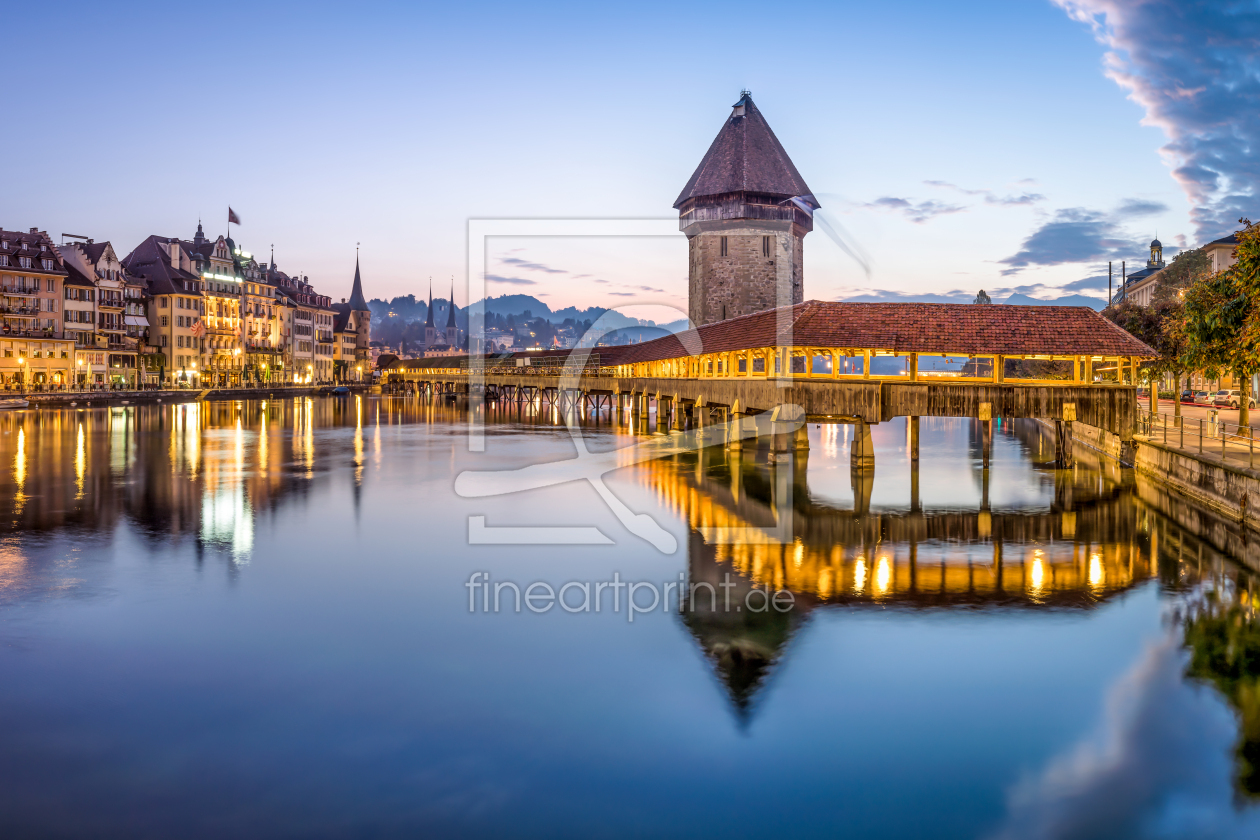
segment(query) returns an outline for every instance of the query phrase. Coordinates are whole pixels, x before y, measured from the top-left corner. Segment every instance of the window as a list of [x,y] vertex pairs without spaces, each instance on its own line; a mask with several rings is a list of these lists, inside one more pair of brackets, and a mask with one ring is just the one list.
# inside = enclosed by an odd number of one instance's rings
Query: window
[[21,268],[30,269],[32,266],[32,261],[30,257],[19,257],[19,263]]
[[728,238],[724,236],[720,238],[720,256],[724,257],[728,256]]
[[[45,270],[52,270],[53,266],[53,262],[50,258],[41,260],[42,265]],[[49,291],[51,291],[52,281],[50,278],[49,283]]]
[[160,325],[163,327],[167,327],[169,322],[168,316],[160,316]]
[[159,297],[159,308],[167,308],[168,304],[168,298],[164,297]]
[[762,248],[763,256],[767,258],[771,256],[771,244],[772,236],[762,236]]

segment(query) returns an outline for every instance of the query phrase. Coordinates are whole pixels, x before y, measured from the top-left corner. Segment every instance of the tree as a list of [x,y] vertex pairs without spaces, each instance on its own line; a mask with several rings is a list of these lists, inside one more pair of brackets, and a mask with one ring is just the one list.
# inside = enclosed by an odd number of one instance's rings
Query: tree
[[1170,300],[1179,300],[1183,292],[1195,282],[1211,273],[1211,262],[1203,249],[1187,250],[1174,256],[1172,263],[1157,274],[1153,299],[1154,303]]
[[977,296],[973,302],[975,304],[991,304],[992,302],[990,297],[986,294],[984,290],[980,290]]
[[[1157,357],[1142,364],[1141,370],[1147,374],[1150,396],[1150,414],[1156,414],[1158,403],[1158,376],[1163,373],[1175,373],[1177,381],[1176,389],[1180,387],[1180,376],[1185,371],[1183,355],[1184,335],[1181,316],[1182,304],[1176,300],[1145,307],[1125,298],[1119,303],[1107,308],[1102,314],[1156,351]],[[1175,414],[1180,415],[1180,398],[1175,400]]]
[[1188,369],[1202,369],[1209,377],[1216,378],[1222,370],[1232,373],[1239,383],[1239,426],[1248,427],[1251,374],[1259,367],[1256,351],[1257,344],[1255,337],[1260,331],[1255,297],[1250,294],[1240,279],[1244,274],[1236,266],[1201,278],[1185,290],[1183,327],[1185,340],[1183,362]]

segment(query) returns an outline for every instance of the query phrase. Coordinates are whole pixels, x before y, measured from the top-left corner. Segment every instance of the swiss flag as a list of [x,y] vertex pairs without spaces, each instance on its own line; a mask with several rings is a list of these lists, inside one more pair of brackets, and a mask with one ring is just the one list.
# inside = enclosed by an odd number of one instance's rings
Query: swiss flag
[[239,225],[241,224],[241,220],[238,214],[229,206],[228,219],[228,224],[234,223]]

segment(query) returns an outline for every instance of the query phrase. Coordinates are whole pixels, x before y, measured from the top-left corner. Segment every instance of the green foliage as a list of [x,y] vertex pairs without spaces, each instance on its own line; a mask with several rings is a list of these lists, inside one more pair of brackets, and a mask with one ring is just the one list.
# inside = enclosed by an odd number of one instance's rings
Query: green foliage
[[984,290],[980,290],[973,302],[975,304],[979,304],[983,305],[992,303],[990,296],[988,296]]
[[1230,268],[1201,278],[1185,291],[1183,324],[1185,343],[1183,357],[1188,368],[1202,370],[1211,378],[1216,378],[1223,371],[1231,372],[1241,380],[1247,378],[1258,367],[1254,344],[1245,341],[1249,334],[1257,332],[1257,298],[1239,281],[1240,273]]
[[1175,301],[1180,297],[1180,293],[1189,288],[1194,282],[1210,274],[1210,261],[1204,249],[1196,249],[1176,254],[1171,264],[1157,274],[1153,300],[1155,304],[1167,301]]

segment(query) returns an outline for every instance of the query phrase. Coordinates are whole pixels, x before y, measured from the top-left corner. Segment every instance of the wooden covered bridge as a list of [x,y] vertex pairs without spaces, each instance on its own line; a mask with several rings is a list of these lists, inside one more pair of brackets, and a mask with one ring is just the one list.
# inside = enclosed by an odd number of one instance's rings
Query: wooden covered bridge
[[853,466],[859,469],[873,464],[869,426],[903,416],[911,418],[911,458],[917,458],[917,417],[1034,418],[1057,421],[1063,458],[1070,458],[1071,422],[1082,422],[1109,432],[1131,447],[1137,416],[1136,384],[1138,365],[1156,355],[1152,349],[1089,308],[909,303],[808,302],[727,320],[640,344],[580,350],[400,361],[384,372],[385,389],[467,393],[489,400],[543,401],[566,409],[602,405],[628,406],[645,433],[653,402],[658,432],[702,429],[716,416],[726,422],[726,445],[740,448],[746,415],[778,411],[797,428],[787,447],[808,447],[801,422],[854,423]]

